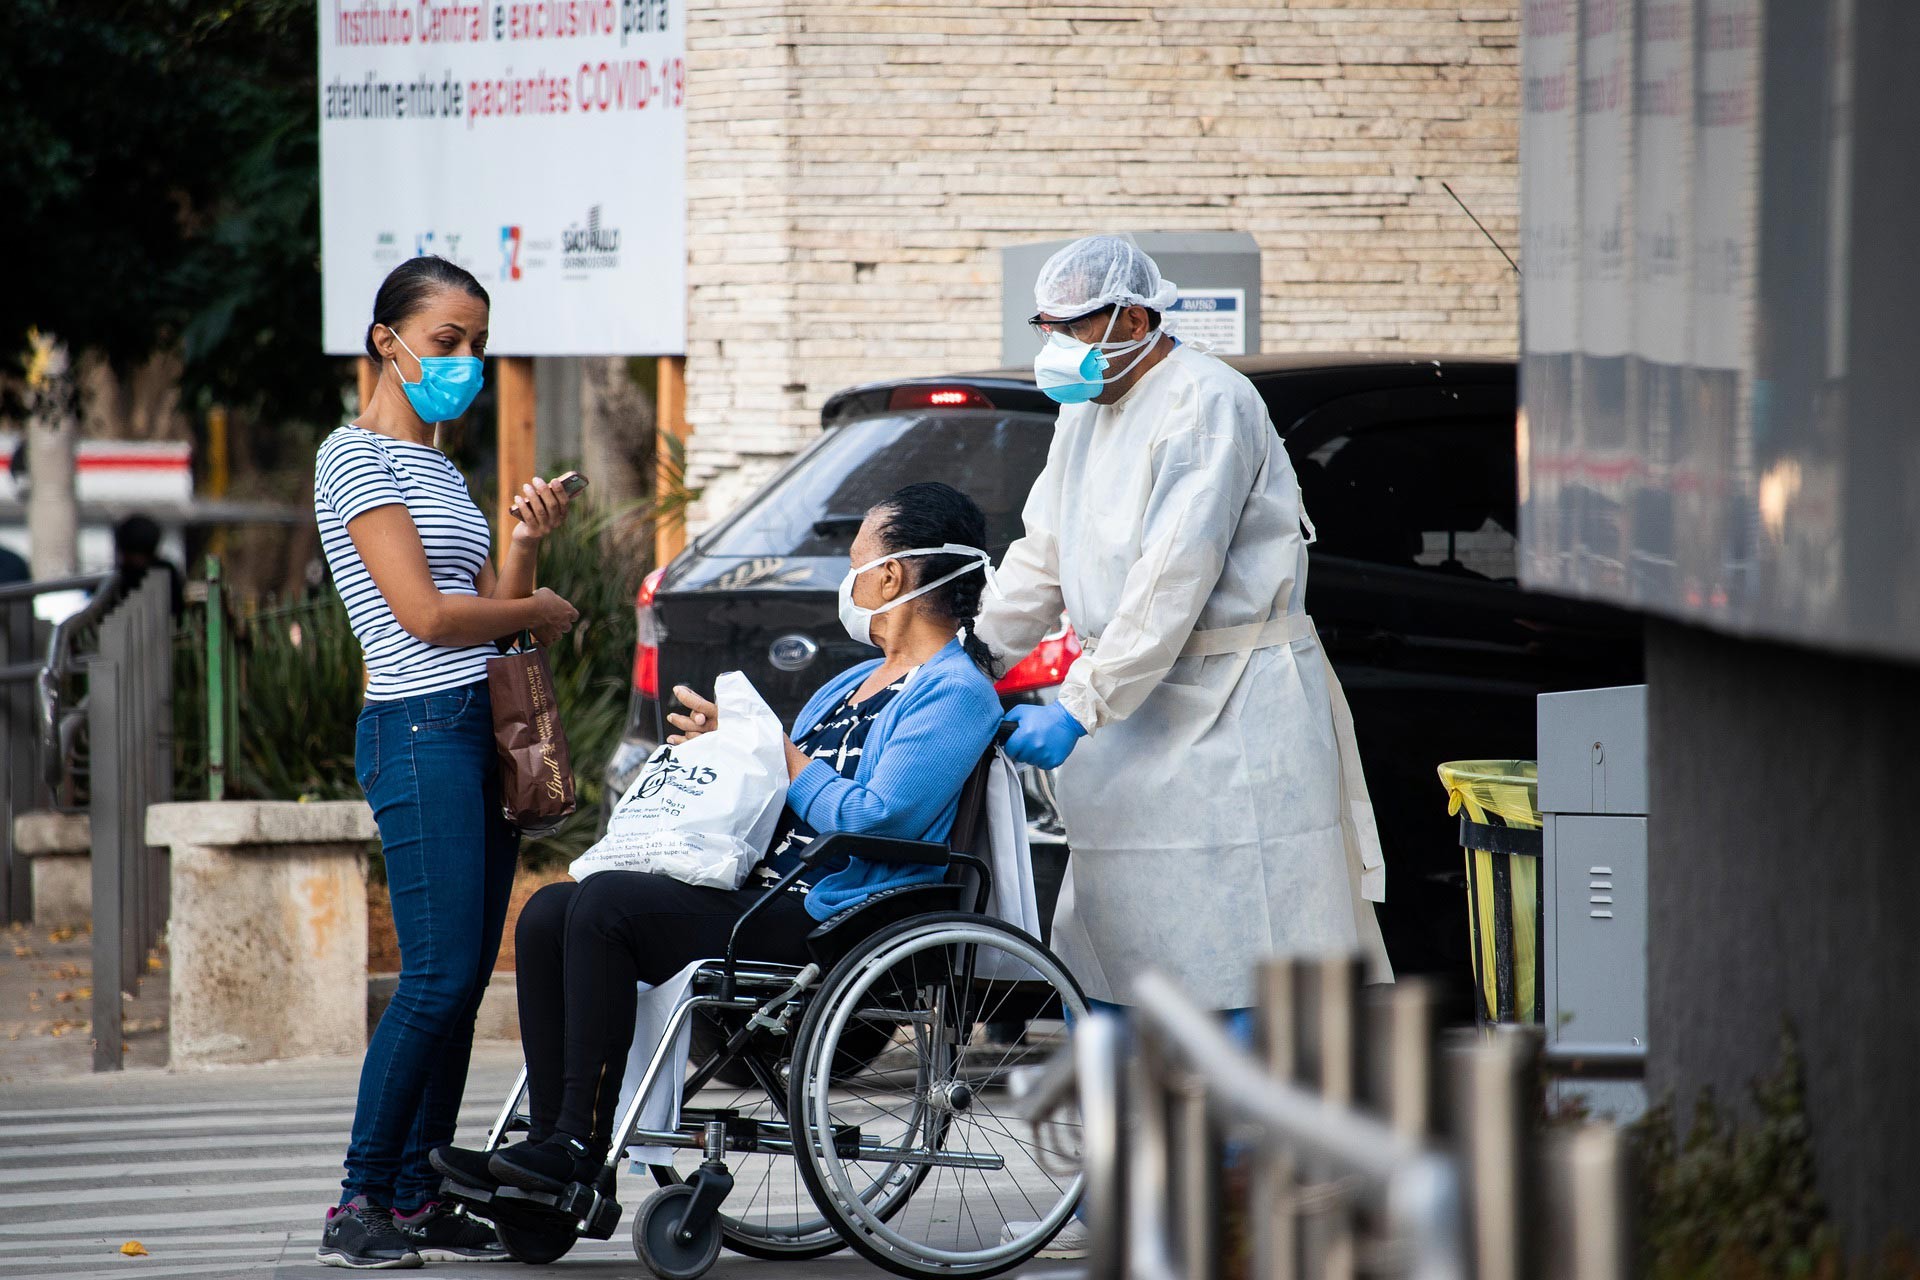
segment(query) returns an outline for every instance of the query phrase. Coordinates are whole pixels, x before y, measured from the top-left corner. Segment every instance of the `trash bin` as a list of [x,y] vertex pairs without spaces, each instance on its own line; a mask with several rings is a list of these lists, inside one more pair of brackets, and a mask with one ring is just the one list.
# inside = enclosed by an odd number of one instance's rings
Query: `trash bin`
[[1437,772],[1449,795],[1449,815],[1460,815],[1460,840],[1465,856],[1470,944],[1479,1023],[1540,1023],[1543,1018],[1543,917],[1541,896],[1542,820],[1537,808],[1538,769],[1535,761],[1471,760],[1440,764]]

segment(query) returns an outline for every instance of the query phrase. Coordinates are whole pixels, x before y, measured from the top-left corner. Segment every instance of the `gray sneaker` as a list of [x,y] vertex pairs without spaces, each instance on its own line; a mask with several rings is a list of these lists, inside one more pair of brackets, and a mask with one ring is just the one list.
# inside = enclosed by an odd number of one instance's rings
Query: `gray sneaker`
[[328,1212],[316,1258],[321,1264],[351,1269],[409,1269],[421,1267],[424,1262],[409,1240],[396,1226],[390,1209],[368,1205],[364,1196],[357,1196],[346,1204],[332,1208]]

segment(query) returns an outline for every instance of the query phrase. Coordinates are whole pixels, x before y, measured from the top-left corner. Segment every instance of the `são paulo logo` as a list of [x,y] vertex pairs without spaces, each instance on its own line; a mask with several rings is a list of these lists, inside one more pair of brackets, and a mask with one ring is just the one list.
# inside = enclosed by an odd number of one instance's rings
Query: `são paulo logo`
[[619,261],[620,229],[605,225],[602,220],[602,206],[596,204],[589,209],[584,222],[571,225],[562,232],[562,270],[579,271],[616,268]]

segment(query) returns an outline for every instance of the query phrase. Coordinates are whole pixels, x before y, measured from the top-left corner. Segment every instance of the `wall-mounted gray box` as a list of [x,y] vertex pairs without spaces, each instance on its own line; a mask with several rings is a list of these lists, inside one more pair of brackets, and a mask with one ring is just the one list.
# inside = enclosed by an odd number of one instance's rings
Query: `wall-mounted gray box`
[[[1253,354],[1260,350],[1261,259],[1257,241],[1245,232],[1134,232],[1132,237],[1178,288],[1180,297],[1167,321],[1174,331],[1203,339],[1220,355]],[[1034,283],[1041,267],[1054,252],[1072,242],[1072,238],[1002,248],[1002,364],[1012,369],[1030,364],[1040,343],[1027,323],[1034,312]]]

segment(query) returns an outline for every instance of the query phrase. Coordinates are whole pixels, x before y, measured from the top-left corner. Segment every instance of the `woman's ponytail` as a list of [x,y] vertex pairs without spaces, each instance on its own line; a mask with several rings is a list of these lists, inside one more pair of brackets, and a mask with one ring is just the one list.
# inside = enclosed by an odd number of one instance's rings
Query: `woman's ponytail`
[[[902,488],[874,508],[881,517],[877,531],[884,550],[895,552],[950,544],[985,549],[987,533],[985,516],[976,503],[962,491],[941,482],[921,482]],[[1000,673],[990,647],[974,633],[973,624],[979,615],[986,581],[984,565],[976,572],[963,572],[922,598],[927,606],[960,624],[963,648],[981,670],[996,680]],[[919,556],[908,560],[915,583],[931,581],[967,568],[970,559],[956,555]]]

